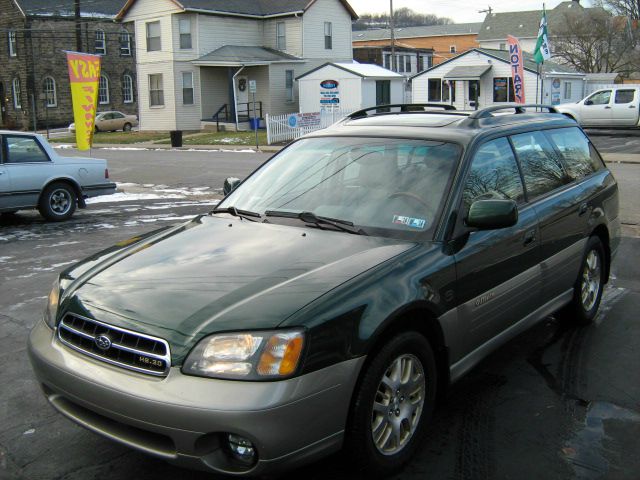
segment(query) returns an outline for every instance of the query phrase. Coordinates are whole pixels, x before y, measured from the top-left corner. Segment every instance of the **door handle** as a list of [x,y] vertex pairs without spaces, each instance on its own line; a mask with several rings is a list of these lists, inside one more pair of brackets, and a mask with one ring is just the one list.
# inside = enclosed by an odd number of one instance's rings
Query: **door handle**
[[611,107],[610,106],[606,106],[603,108],[607,109],[611,109]]
[[532,229],[532,230],[527,231],[524,236],[524,240],[523,243],[526,247],[527,246],[531,244],[535,241],[536,237],[536,229]]
[[581,204],[578,211],[578,215],[581,216],[585,214],[588,210],[589,207],[587,203],[582,203],[584,204]]
[[627,108],[633,109],[637,108],[634,106],[636,105],[629,105],[629,107]]

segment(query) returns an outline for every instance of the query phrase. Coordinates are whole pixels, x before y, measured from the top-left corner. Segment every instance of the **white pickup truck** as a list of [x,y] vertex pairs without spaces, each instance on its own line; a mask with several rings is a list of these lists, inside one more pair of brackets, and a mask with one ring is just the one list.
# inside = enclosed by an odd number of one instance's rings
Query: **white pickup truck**
[[640,127],[640,88],[620,85],[619,87],[613,87],[598,90],[576,103],[569,103],[556,106],[556,110],[574,119],[582,126],[617,127]]

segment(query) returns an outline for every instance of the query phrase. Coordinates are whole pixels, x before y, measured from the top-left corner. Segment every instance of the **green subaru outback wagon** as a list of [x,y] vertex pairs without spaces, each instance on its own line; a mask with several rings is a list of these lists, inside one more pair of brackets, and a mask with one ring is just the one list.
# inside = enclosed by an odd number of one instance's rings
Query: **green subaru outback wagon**
[[228,179],[225,197],[214,211],[188,222],[124,241],[62,272],[51,291],[44,316],[29,336],[31,362],[48,401],[63,415],[100,435],[179,465],[235,475],[258,475],[296,466],[344,448],[356,468],[376,477],[396,471],[413,456],[425,436],[437,396],[496,348],[559,309],[576,322],[589,322],[595,317],[619,241],[618,190],[616,181],[579,125],[548,107],[518,106],[491,107],[469,114],[422,105],[403,105],[357,111],[334,126],[293,142],[241,182]]

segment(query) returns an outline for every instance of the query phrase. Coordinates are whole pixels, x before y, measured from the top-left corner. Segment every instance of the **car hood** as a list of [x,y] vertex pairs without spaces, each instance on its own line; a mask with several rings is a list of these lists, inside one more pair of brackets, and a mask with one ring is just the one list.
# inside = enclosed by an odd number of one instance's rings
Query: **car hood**
[[61,308],[111,324],[163,338],[170,342],[174,361],[181,360],[195,342],[207,334],[221,331],[274,328],[302,307],[357,275],[411,248],[415,244],[404,241],[309,228],[258,223],[225,216],[199,216],[183,226],[165,231],[110,254],[94,258],[67,271],[63,276],[72,280],[66,287]]

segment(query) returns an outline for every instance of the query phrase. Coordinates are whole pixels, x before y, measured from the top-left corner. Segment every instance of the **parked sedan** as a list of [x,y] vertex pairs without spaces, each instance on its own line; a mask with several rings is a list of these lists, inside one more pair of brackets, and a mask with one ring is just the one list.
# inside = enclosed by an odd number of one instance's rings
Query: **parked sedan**
[[57,154],[44,138],[39,135],[0,130],[0,214],[13,213],[19,210],[37,208],[46,220],[61,221],[70,218],[77,208],[85,208],[85,198],[115,193],[116,184],[110,182],[106,160],[93,158],[63,157]]
[[[120,130],[127,131],[131,131],[132,127],[138,126],[138,119],[136,115],[128,115],[118,111],[99,112],[96,116],[95,125],[95,131],[115,131]],[[71,133],[75,133],[75,123],[71,123],[68,128]]]

